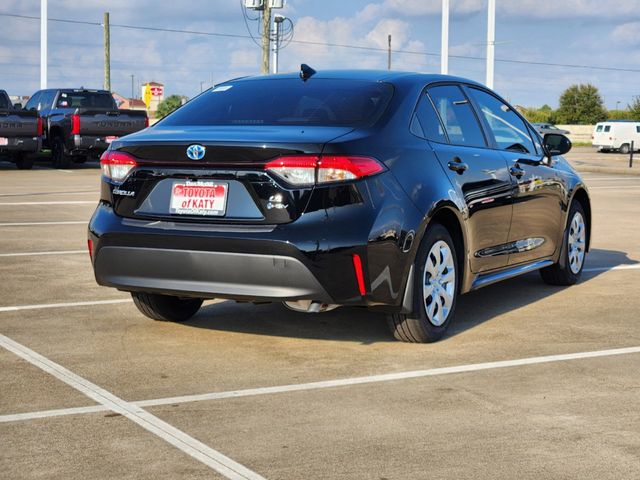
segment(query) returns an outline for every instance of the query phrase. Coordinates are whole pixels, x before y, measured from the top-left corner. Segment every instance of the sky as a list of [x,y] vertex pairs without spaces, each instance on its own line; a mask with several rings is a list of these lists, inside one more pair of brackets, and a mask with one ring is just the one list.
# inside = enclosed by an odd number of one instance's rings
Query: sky
[[[239,0],[49,0],[49,18],[91,22],[95,25],[49,21],[49,87],[103,88],[103,12],[109,11],[111,24],[111,90],[130,97],[133,74],[137,96],[140,82],[153,81],[165,83],[166,94],[193,96],[209,86],[234,77],[260,74],[261,51],[248,34]],[[578,65],[635,70],[628,72],[496,61],[494,89],[512,103],[525,106],[557,105],[561,92],[573,83],[591,83],[598,87],[608,108],[624,107],[640,94],[640,0],[563,0],[559,3],[539,0],[497,0],[495,59]],[[287,0],[285,8],[277,12],[291,19],[294,25],[294,41],[280,51],[280,72],[297,71],[302,62],[316,69],[387,68],[387,35],[392,34],[392,70],[440,73],[441,0]],[[30,95],[40,87],[40,20],[2,16],[6,14],[40,17],[40,0],[0,0],[0,87],[13,95]],[[464,57],[484,57],[486,53],[487,0],[451,0],[449,52],[449,73],[485,83],[485,60]],[[124,28],[119,25],[214,33],[209,35]],[[380,51],[298,43],[304,41],[379,48]],[[248,21],[252,34],[257,36],[258,22]]]

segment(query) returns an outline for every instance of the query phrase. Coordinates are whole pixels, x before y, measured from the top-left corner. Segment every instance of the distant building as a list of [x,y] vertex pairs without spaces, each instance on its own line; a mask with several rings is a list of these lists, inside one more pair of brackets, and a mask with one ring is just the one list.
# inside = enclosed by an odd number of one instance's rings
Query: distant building
[[22,96],[10,95],[10,100],[13,105],[17,104],[21,104],[24,107],[30,98],[30,96]]
[[149,113],[153,115],[157,110],[159,103],[164,100],[164,85],[160,83],[156,82],[147,82],[141,85],[141,97],[146,106],[147,104]]
[[146,110],[146,106],[143,100],[127,98],[115,92],[112,93],[117,105],[119,109],[142,110]]

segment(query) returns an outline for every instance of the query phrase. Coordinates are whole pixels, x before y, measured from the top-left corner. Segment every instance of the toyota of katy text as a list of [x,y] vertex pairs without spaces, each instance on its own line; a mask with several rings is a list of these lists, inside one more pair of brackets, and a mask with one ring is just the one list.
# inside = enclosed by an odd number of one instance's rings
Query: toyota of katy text
[[568,138],[555,133],[542,138],[516,110],[488,88],[472,81],[449,76],[369,71],[316,71],[303,64],[300,73],[238,79],[214,86],[148,129],[114,141],[102,157],[101,199],[89,225],[88,243],[97,283],[130,292],[140,312],[155,320],[184,321],[195,315],[204,300],[216,298],[258,302],[281,301],[296,311],[321,312],[340,306],[359,306],[386,313],[395,338],[410,342],[431,342],[442,337],[453,320],[457,295],[537,269],[546,283],[569,286],[579,279],[590,243],[591,205],[584,183],[562,156],[572,147]]

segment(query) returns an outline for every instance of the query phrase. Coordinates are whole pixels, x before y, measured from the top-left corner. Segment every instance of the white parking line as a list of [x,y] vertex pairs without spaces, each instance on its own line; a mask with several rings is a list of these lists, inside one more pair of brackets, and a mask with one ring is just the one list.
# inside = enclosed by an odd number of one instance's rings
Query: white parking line
[[99,191],[91,190],[81,191],[71,192],[67,191],[49,192],[38,192],[16,193],[0,194],[0,197],[32,196],[61,195],[87,195],[91,194],[95,195],[99,195],[100,193]]
[[582,272],[595,272],[615,270],[631,270],[640,269],[640,263],[636,264],[622,265],[611,267],[598,267],[584,268]]
[[64,255],[79,254],[83,254],[87,253],[87,250],[70,250],[66,251],[54,251],[32,252],[6,253],[0,253],[0,257],[16,257],[31,256],[54,255]]
[[630,190],[640,189],[640,185],[621,185],[619,186],[596,186],[588,187],[590,191],[593,190],[608,189],[627,190],[632,189]]
[[112,300],[105,300],[85,302],[70,302],[66,303],[44,304],[27,305],[17,306],[10,306],[0,307],[0,312],[9,312],[27,310],[58,308],[63,308],[85,306],[103,305],[114,304],[129,303],[133,301],[130,299],[114,299]]
[[89,221],[85,220],[86,221],[63,221],[41,222],[30,222],[8,223],[0,223],[0,227],[6,227],[27,226],[35,226],[58,225],[69,225],[84,224],[88,225]]
[[[138,407],[146,407],[235,398],[314,390],[393,381],[480,371],[586,359],[616,356],[640,353],[640,346],[621,348],[523,358],[519,359],[489,362],[402,372],[348,378],[314,382],[247,389],[180,396],[160,398],[131,402],[129,403]],[[104,411],[108,408],[100,409],[96,406],[83,407],[7,415],[0,415],[0,423],[23,420]]]
[[50,201],[46,202],[0,202],[0,206],[18,206],[39,205],[61,205],[92,204],[94,205],[98,203],[95,201]]
[[98,403],[125,417],[211,468],[227,478],[234,479],[265,480],[263,477],[192,437],[139,407],[122,399],[68,370],[56,363],[5,336],[0,334],[0,345],[35,366],[64,382]]

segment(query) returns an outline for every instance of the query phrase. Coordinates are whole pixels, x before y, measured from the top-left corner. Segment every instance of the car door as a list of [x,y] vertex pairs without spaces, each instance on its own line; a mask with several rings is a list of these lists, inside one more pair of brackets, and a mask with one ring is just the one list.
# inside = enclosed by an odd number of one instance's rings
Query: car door
[[465,87],[487,130],[496,149],[501,152],[509,167],[509,171],[517,186],[514,192],[513,214],[509,236],[509,265],[518,264],[553,255],[559,244],[564,227],[562,207],[564,203],[565,187],[563,178],[553,167],[544,154],[538,137],[512,107],[491,92],[477,87]]
[[512,216],[511,181],[506,162],[500,152],[490,149],[478,119],[470,105],[469,100],[458,85],[452,84],[430,86],[423,95],[418,107],[417,116],[436,155],[460,197],[464,199],[470,268],[475,273],[496,269],[505,266],[508,260],[506,256],[490,255],[492,251],[507,241]]

